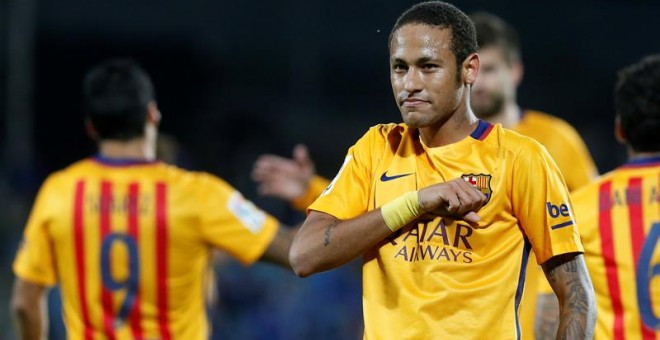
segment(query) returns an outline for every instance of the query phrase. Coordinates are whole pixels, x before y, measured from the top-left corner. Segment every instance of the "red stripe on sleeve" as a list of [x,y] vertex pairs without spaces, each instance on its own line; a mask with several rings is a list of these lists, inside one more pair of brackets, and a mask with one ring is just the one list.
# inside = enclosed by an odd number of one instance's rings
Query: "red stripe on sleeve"
[[89,340],[93,339],[93,334],[89,316],[86,288],[85,256],[84,251],[84,204],[85,182],[80,179],[76,184],[74,203],[74,220],[73,229],[77,275],[78,291],[78,297],[80,302],[82,318],[84,330],[84,339]]
[[[642,178],[638,177],[629,179],[626,197],[628,207],[630,231],[631,235],[633,267],[636,270],[641,250],[642,249],[645,237],[643,213],[643,209]],[[640,328],[643,340],[651,340],[656,338],[655,332],[646,327],[640,317]]]
[[613,242],[613,236],[611,208],[615,203],[612,197],[612,193],[611,180],[601,184],[599,191],[599,224],[601,239],[601,244],[606,273],[607,282],[610,294],[614,317],[613,330],[614,339],[620,340],[624,339],[623,312],[618,275],[616,265],[615,249]]
[[156,183],[156,206],[155,210],[156,216],[156,268],[157,300],[159,327],[162,340],[171,340],[171,335],[169,325],[168,316],[167,263],[168,265],[167,256],[168,229],[167,218],[167,186],[163,183]]
[[[111,213],[113,196],[112,198],[112,183],[107,181],[101,181],[100,205],[99,208],[100,212],[99,216],[100,220],[100,244],[103,244],[104,239],[111,233]],[[101,280],[101,301],[102,305],[104,330],[109,339],[115,339],[114,327],[113,306],[112,294],[103,284],[103,280]]]
[[[135,241],[139,252],[139,230],[138,226],[139,220],[139,185],[136,183],[131,183],[128,188],[128,233]],[[141,295],[140,293],[141,289],[138,281],[138,285],[133,309],[130,314],[129,319],[131,329],[134,339],[141,340],[143,337],[143,333],[141,325]]]

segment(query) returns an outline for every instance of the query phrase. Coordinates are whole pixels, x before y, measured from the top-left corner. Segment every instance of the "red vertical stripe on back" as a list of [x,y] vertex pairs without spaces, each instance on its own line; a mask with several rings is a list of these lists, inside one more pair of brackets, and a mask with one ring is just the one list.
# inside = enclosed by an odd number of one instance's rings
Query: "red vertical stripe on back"
[[611,208],[615,203],[612,197],[612,184],[610,180],[601,184],[599,191],[599,224],[601,240],[602,253],[603,253],[607,282],[609,290],[614,317],[613,328],[614,339],[624,339],[623,314],[623,310],[621,300],[620,287],[616,263],[615,250],[613,242],[613,232]]
[[168,307],[167,266],[168,262],[167,257],[168,228],[167,213],[167,186],[163,183],[156,183],[156,205],[155,210],[156,216],[156,273],[157,295],[157,300],[159,327],[162,340],[171,340],[168,317]]
[[[100,221],[100,240],[99,244],[103,244],[104,239],[111,233],[111,213],[113,196],[112,198],[112,183],[106,181],[102,181],[101,184],[99,215]],[[103,285],[103,281],[101,279],[101,301],[102,305],[104,330],[109,339],[115,339],[114,329],[113,306],[112,293]]]
[[76,184],[74,203],[73,231],[77,274],[78,292],[78,298],[80,303],[84,332],[83,336],[85,340],[89,340],[93,339],[93,334],[89,317],[86,289],[85,255],[84,248],[84,204],[85,182],[80,179]]
[[[640,254],[645,238],[643,212],[643,207],[642,178],[638,177],[629,179],[626,198],[628,207],[630,232],[631,234],[633,267],[636,270]],[[648,340],[655,339],[655,332],[645,327],[640,317],[640,328],[643,340]]]
[[[128,234],[135,240],[138,250],[139,248],[139,230],[138,226],[139,210],[140,208],[138,204],[139,196],[139,185],[136,183],[131,183],[128,188]],[[138,285],[136,294],[134,307],[129,316],[129,320],[133,336],[136,340],[141,340],[143,337],[141,325],[141,293],[140,295],[141,288],[138,281]]]

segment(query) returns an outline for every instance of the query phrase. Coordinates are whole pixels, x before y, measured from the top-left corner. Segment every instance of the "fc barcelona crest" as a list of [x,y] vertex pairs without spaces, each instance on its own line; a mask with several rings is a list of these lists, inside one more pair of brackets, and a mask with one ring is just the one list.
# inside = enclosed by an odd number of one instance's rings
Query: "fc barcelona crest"
[[490,184],[492,176],[487,174],[465,174],[461,176],[464,180],[471,184],[478,189],[485,195],[487,199],[486,203],[488,203],[490,199],[492,194],[492,190]]

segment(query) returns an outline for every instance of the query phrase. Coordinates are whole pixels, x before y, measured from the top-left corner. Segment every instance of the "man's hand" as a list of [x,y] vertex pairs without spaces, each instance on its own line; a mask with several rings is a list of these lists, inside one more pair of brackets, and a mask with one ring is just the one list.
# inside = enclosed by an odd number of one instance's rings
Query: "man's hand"
[[477,212],[487,201],[486,196],[473,186],[460,177],[448,182],[436,184],[422,189],[418,191],[419,203],[420,210],[431,214],[450,218],[463,220],[472,223],[478,223],[480,218]]
[[293,159],[289,159],[274,155],[268,154],[260,156],[255,163],[252,172],[252,177],[258,184],[258,190],[260,194],[268,196],[274,196],[289,201],[293,200],[305,194],[312,176],[315,174],[315,168],[313,163],[309,156],[306,145],[299,144],[294,147],[293,154]]

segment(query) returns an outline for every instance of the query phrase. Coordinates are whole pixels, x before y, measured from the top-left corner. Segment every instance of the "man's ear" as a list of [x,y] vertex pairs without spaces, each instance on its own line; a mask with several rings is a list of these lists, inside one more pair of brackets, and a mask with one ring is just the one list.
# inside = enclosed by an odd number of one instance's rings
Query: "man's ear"
[[156,103],[154,101],[150,101],[147,107],[147,122],[157,125],[160,123],[161,119],[161,114],[158,108]]
[[615,127],[614,132],[616,140],[620,143],[625,145],[627,142],[624,130],[621,121],[620,116],[617,115],[615,119]]
[[85,118],[85,129],[87,133],[87,134],[92,140],[97,141],[100,139],[97,131],[93,124],[89,118]]
[[466,84],[473,85],[476,80],[478,76],[480,65],[480,61],[478,53],[472,53],[464,60],[461,69],[462,77],[464,80],[463,82]]
[[512,76],[512,78],[514,83],[516,87],[518,87],[522,81],[524,74],[524,66],[522,62],[516,61],[515,60],[511,66]]

